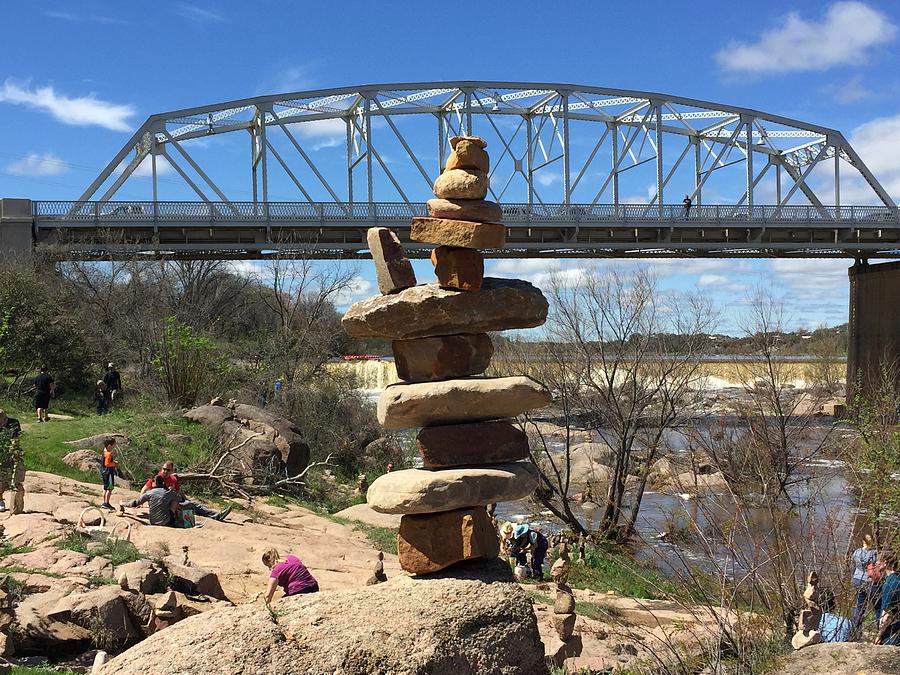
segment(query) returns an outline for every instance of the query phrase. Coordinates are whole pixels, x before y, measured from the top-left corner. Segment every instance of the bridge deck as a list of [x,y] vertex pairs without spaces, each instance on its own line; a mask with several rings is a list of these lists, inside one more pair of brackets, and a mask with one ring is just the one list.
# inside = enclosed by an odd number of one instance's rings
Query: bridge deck
[[[863,257],[900,258],[900,219],[896,208],[872,206],[758,206],[702,205],[686,210],[680,205],[624,205],[504,204],[507,248],[485,253],[489,257],[639,257],[662,256],[769,257]],[[367,255],[366,228],[381,225],[393,228],[407,245],[410,257],[427,257],[432,247],[408,241],[410,218],[428,214],[424,203],[381,203],[209,202],[34,202],[35,242],[60,248],[67,257],[125,257],[139,253],[187,258],[261,258],[279,250],[283,255],[318,258],[350,258]]]

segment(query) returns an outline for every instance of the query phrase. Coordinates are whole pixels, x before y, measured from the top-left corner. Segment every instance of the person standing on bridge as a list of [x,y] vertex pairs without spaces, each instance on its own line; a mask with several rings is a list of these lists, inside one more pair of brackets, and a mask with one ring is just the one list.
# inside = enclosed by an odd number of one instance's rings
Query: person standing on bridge
[[684,208],[684,220],[689,220],[690,216],[690,212],[692,205],[692,201],[689,195],[685,195],[683,202]]

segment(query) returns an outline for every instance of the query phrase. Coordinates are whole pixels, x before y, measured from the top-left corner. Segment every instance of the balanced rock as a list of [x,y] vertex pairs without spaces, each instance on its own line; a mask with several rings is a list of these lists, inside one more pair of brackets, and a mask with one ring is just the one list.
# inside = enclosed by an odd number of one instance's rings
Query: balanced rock
[[557,589],[554,606],[553,610],[555,614],[570,614],[575,612],[575,598],[570,588],[564,584],[560,584]]
[[391,343],[397,372],[400,379],[409,382],[425,382],[482,374],[490,363],[494,350],[490,337],[483,333],[468,335],[454,335],[406,340],[396,340]]
[[367,241],[375,267],[377,284],[381,293],[388,294],[413,286],[417,283],[414,271],[396,234],[388,228],[382,227],[372,227],[367,232]]
[[456,466],[490,464],[522,460],[529,456],[529,443],[526,433],[509,422],[501,421],[486,422],[424,427],[417,437],[418,449],[423,459],[423,465],[427,468],[444,468]]
[[506,229],[504,225],[497,223],[485,223],[441,218],[423,217],[416,217],[412,220],[410,238],[414,241],[450,246],[477,249],[485,249],[502,248],[505,243]]
[[401,568],[412,574],[433,573],[459,562],[476,558],[496,558],[499,554],[499,541],[490,517],[482,506],[430,514],[406,515],[402,516],[398,539],[398,555]]
[[484,259],[480,252],[472,249],[444,246],[439,246],[432,251],[431,258],[440,287],[466,291],[479,291],[483,282],[484,268]]
[[420,285],[391,295],[376,296],[356,303],[350,307],[342,319],[342,328],[353,337],[384,338],[395,340],[465,333],[480,333],[518,328],[528,328],[542,325],[546,319],[548,308],[547,300],[537,288],[525,281],[485,277],[480,292],[472,293],[443,289],[437,284]]
[[474,169],[452,169],[443,171],[434,183],[433,190],[436,196],[443,199],[473,199],[480,200],[486,197],[489,184],[489,180],[486,172]]
[[451,424],[513,417],[528,410],[544,407],[551,402],[551,394],[543,385],[525,376],[490,378],[463,378],[430,383],[394,384],[387,387],[378,398],[377,413],[379,423],[386,429],[401,429],[440,424]]
[[503,213],[500,205],[495,202],[482,200],[463,200],[434,198],[427,201],[428,214],[433,217],[456,220],[465,220],[486,223],[493,223],[502,221]]
[[553,624],[559,638],[564,642],[570,639],[574,633],[574,629],[577,618],[576,614],[573,613],[569,614],[553,614]]
[[[160,631],[106,663],[95,675],[143,675],[161,670],[172,673],[213,675],[301,673],[305,675],[360,675],[366,673],[400,675],[485,675],[548,675],[535,614],[523,590],[514,581],[507,565],[499,560],[471,562],[455,567],[450,575],[435,575],[422,579],[401,574],[382,584],[340,591],[297,595],[277,601],[275,621],[270,609],[255,603],[223,608],[179,622],[177,629]],[[165,668],[155,667],[163,654]]]
[[433,513],[520,499],[533,493],[538,483],[538,472],[530,462],[515,462],[487,467],[461,468],[433,471],[422,469],[409,469],[383,474],[372,483],[367,494],[367,501],[373,510],[383,513],[415,514],[424,513]]
[[477,169],[484,172],[489,172],[489,156],[485,150],[486,142],[480,137],[457,137],[450,138],[450,144],[453,149],[448,158],[445,165],[445,170],[460,169]]

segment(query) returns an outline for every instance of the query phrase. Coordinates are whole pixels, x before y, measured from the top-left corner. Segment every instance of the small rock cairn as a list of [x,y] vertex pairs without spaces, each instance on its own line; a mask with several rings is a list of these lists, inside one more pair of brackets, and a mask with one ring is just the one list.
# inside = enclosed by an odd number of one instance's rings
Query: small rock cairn
[[376,479],[367,490],[367,501],[375,511],[402,515],[397,544],[401,568],[413,574],[432,573],[464,560],[499,556],[498,537],[485,505],[524,498],[536,490],[538,479],[535,467],[527,460],[529,448],[526,434],[505,419],[547,405],[552,397],[545,387],[525,376],[483,378],[493,354],[493,344],[486,332],[540,326],[546,319],[548,304],[542,293],[526,281],[485,278],[483,257],[478,249],[498,249],[506,242],[501,207],[487,200],[489,160],[485,141],[478,137],[455,137],[450,140],[452,151],[433,188],[437,198],[428,201],[429,217],[412,218],[411,240],[437,245],[431,256],[438,283],[418,285],[411,265],[397,236],[387,228],[371,228],[367,236],[381,295],[353,304],[341,320],[346,333],[356,337],[390,339],[400,383],[387,387],[378,401],[377,416],[384,429],[422,428],[416,439],[424,468],[390,472]]
[[823,642],[819,628],[822,616],[822,610],[820,600],[820,592],[818,588],[818,576],[816,572],[810,572],[807,578],[807,585],[803,596],[805,608],[800,611],[799,618],[799,629],[792,638],[791,643],[795,650]]

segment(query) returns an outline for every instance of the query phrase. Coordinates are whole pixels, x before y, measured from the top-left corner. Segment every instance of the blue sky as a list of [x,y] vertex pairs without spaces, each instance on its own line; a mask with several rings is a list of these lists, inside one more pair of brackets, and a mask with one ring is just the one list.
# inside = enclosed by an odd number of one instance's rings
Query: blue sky
[[[675,3],[652,0],[639,4],[588,2],[401,3],[393,2],[289,3],[268,1],[199,3],[79,0],[20,3],[5,0],[3,58],[0,62],[0,124],[5,131],[0,148],[0,195],[44,199],[75,199],[146,117],[152,113],[260,94],[369,83],[463,79],[562,82],[663,92],[754,108],[842,130],[895,199],[900,195],[900,4],[886,1],[836,2]],[[734,331],[748,290],[760,283],[785,296],[794,325],[813,326],[847,321],[847,260],[716,261],[647,262],[657,271],[665,289],[698,289],[715,297],[726,310],[722,330]],[[497,261],[488,263],[488,273],[545,279],[547,261]],[[362,263],[355,298],[375,291],[370,266]],[[429,265],[416,263],[420,282],[431,276]]]

